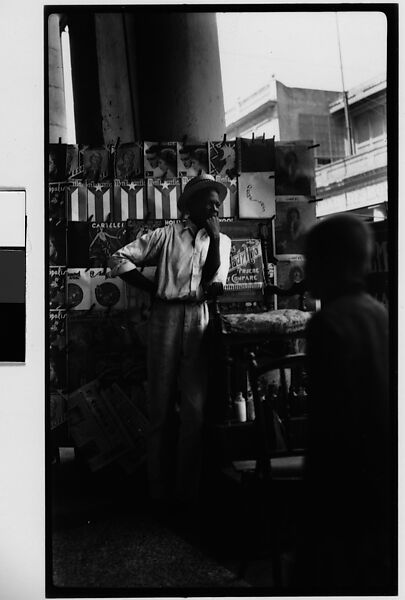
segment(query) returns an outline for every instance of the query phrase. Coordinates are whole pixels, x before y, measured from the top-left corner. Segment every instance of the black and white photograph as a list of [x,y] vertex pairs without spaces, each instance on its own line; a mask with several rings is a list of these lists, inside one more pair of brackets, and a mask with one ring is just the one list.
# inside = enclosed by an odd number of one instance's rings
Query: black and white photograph
[[[376,247],[377,224],[387,219],[387,16],[372,7],[309,11],[230,8],[219,12],[156,7],[123,6],[106,12],[90,6],[75,10],[47,7],[50,87],[56,67],[55,33],[68,34],[73,95],[65,94],[65,106],[74,104],[64,134],[58,126],[59,103],[49,102],[47,144],[81,145],[84,182],[68,185],[66,299],[68,344],[65,386],[54,386],[65,400],[65,419],[53,395],[48,402],[48,427],[54,441],[47,456],[49,512],[47,582],[48,595],[81,593],[102,597],[103,592],[182,596],[383,595],[395,591],[396,571],[395,536],[394,417],[388,395],[389,368],[388,303],[379,302],[386,277],[370,288],[369,269]],[[55,273],[51,273],[50,305],[59,308]],[[114,184],[105,181],[113,165]]]
[[[0,114],[0,204],[0,251],[25,253],[25,313],[18,323],[13,306],[0,302],[0,328],[5,349],[15,343],[17,327],[25,328],[25,362],[12,363],[0,360],[2,485],[0,517],[2,570],[0,598],[7,600],[66,598],[401,597],[399,559],[401,414],[399,376],[402,358],[399,334],[403,303],[398,297],[399,187],[399,7],[397,3],[245,4],[51,3],[17,0],[0,8],[2,107]],[[11,247],[6,243],[15,227],[6,188],[25,195],[25,211],[20,214],[26,245]]]

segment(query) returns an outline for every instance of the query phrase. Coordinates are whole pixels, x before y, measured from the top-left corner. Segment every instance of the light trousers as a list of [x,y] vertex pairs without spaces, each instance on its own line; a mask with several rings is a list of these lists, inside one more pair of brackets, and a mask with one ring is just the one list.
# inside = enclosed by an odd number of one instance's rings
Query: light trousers
[[201,472],[202,452],[202,432],[207,382],[206,347],[206,332],[209,319],[207,303],[166,302],[157,300],[152,307],[149,325],[148,354],[148,387],[150,424],[148,439],[148,473],[151,498],[164,500],[174,498],[183,502],[197,499]]

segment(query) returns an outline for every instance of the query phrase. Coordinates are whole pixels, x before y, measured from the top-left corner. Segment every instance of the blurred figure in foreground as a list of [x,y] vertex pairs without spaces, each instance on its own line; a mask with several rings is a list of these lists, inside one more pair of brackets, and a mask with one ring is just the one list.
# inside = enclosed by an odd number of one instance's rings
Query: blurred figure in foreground
[[372,253],[372,237],[367,225],[352,215],[340,214],[320,222],[309,232],[306,244],[306,266],[307,284],[313,296],[321,299],[322,308],[309,323],[307,342],[309,387],[309,439],[306,475],[305,529],[298,554],[296,578],[292,583],[312,592],[340,594],[345,593],[380,594],[392,592],[393,504],[393,481],[394,477],[392,411],[388,390],[388,318],[385,307],[365,292],[365,281]]

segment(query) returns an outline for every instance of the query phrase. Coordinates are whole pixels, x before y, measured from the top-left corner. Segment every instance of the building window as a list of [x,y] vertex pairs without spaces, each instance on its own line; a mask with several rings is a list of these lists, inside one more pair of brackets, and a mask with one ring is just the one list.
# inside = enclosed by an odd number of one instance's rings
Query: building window
[[383,140],[386,135],[386,130],[385,105],[379,105],[378,107],[366,110],[352,117],[354,139],[357,152],[369,149],[372,145]]

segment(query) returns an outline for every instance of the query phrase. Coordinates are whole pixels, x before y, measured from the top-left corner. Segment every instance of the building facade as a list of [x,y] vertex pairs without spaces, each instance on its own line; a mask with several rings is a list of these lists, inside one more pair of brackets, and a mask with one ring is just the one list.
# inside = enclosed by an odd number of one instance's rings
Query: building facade
[[345,107],[342,92],[289,87],[273,79],[270,83],[239,103],[226,113],[227,131],[228,138],[258,136],[274,137],[276,141],[288,141],[311,138],[317,146],[314,151],[316,170],[317,218],[340,212],[353,211],[371,220],[379,220],[386,217],[388,197],[387,180],[386,97],[386,78],[379,77],[347,92],[348,126],[345,117]]

